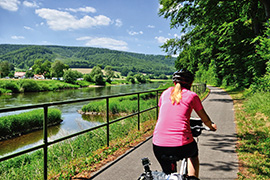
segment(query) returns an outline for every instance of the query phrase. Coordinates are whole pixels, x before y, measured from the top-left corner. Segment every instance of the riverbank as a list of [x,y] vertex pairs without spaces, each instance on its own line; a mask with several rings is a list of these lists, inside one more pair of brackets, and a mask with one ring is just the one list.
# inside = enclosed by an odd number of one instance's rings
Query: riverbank
[[[44,116],[43,109],[37,109],[39,110],[34,110],[27,112],[15,115],[12,115],[0,117],[0,141],[10,139],[16,137],[35,131],[42,129],[43,129],[43,122]],[[48,126],[53,126],[59,124],[63,121],[61,118],[61,111],[57,109],[48,109]]]
[[[87,81],[79,80],[78,80],[73,84],[68,83],[58,80],[45,80],[25,79],[0,79],[0,95],[3,94],[19,93],[30,92],[34,92],[53,91],[69,89],[75,89],[89,87],[98,87],[111,86],[125,84],[131,84],[131,82],[121,79],[112,81],[110,85],[110,83],[105,83],[105,85],[96,85],[95,83],[91,83]],[[154,80],[153,82],[166,82],[166,80]],[[153,81],[148,81],[148,83],[153,83],[151,82]]]
[[71,84],[60,81],[52,80],[43,80],[23,79],[15,79],[11,80],[7,79],[0,79],[0,95],[3,94],[17,93],[32,92],[52,91],[59,90],[68,89],[79,88],[82,86],[75,84]]

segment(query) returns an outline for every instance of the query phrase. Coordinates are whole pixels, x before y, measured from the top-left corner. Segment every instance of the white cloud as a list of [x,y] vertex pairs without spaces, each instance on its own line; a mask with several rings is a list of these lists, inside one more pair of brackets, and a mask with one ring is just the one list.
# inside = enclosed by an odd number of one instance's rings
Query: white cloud
[[155,26],[153,25],[149,25],[146,27],[151,28],[155,28]]
[[26,26],[24,26],[24,29],[29,30],[33,30],[33,28]]
[[25,37],[21,36],[11,36],[12,39],[16,40],[21,39],[25,39]]
[[46,20],[50,28],[57,31],[58,30],[66,30],[75,29],[88,28],[98,26],[106,26],[110,24],[111,20],[111,19],[103,15],[102,15],[91,17],[87,15],[80,19],[78,19],[74,16],[67,12],[51,9],[43,8],[41,9],[37,9],[35,12],[42,18]]
[[35,1],[31,2],[28,1],[24,1],[23,4],[24,6],[32,8],[38,8],[39,7]]
[[132,35],[136,35],[143,34],[143,31],[136,32],[134,31],[128,31],[128,34],[134,36]]
[[115,21],[115,25],[118,27],[121,27],[123,23],[122,22],[120,19],[116,19]]
[[168,40],[170,39],[168,38],[166,38],[162,36],[158,36],[160,37],[155,37],[156,40],[160,43],[164,43]]
[[78,9],[71,8],[67,8],[66,10],[74,12],[81,12],[92,13],[96,13],[96,9],[92,7],[86,7],[82,8],[76,8]]
[[115,50],[119,50],[124,51],[128,50],[127,44],[128,45],[125,41],[119,40],[114,39],[105,37],[94,37],[84,36],[86,37],[82,37],[75,39],[78,40],[82,40],[86,41],[86,46],[98,47],[111,49]]
[[4,9],[11,11],[17,11],[19,7],[17,6],[21,3],[20,2],[19,0],[0,0],[0,7],[2,7]]

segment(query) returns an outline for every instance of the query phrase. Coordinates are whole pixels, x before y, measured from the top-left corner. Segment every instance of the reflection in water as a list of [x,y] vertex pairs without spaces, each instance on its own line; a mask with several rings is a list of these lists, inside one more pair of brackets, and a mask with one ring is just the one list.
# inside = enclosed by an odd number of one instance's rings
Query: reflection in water
[[[29,133],[16,138],[10,139],[11,140],[0,141],[0,155],[2,156],[5,154],[16,151],[19,151],[23,149],[29,148],[29,144],[30,146],[30,147],[42,144],[43,140],[43,132],[41,131],[37,131],[35,132]],[[55,135],[58,134],[60,129],[58,124],[58,126],[55,126],[48,129],[48,136],[50,137]]]
[[[162,83],[150,83],[152,84],[130,85],[123,85],[102,87],[88,88],[76,89],[60,91],[41,92],[33,93],[24,93],[8,95],[0,95],[0,108],[36,104],[50,102],[61,101],[102,96],[143,91],[156,88]],[[76,103],[63,105],[52,107],[53,108],[59,108],[62,112],[62,117],[63,121],[60,125],[49,128],[49,141],[75,133],[98,125],[102,123],[106,122],[106,117],[102,116],[88,116],[79,114],[77,111],[81,109],[83,105],[87,104],[89,102],[82,102],[80,103]],[[23,150],[37,145],[43,143],[43,134],[42,130],[41,130],[16,138],[0,142],[0,157],[11,153],[18,152]],[[18,112],[4,113],[0,113],[0,116],[3,116],[11,114],[21,113],[23,111],[16,111]]]

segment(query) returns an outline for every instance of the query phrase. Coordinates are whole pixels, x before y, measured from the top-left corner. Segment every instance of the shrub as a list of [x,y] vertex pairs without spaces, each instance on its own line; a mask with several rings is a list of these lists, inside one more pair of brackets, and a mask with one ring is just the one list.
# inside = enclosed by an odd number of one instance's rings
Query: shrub
[[4,81],[0,81],[0,88],[8,90],[11,90],[8,92],[12,91],[10,92],[15,92],[15,93],[19,92],[19,88],[20,89],[18,84],[17,83],[17,82],[10,80],[2,80]]
[[36,92],[40,91],[41,88],[40,87],[37,82],[32,80],[26,79],[24,80],[20,80],[20,87],[22,88],[23,92]]

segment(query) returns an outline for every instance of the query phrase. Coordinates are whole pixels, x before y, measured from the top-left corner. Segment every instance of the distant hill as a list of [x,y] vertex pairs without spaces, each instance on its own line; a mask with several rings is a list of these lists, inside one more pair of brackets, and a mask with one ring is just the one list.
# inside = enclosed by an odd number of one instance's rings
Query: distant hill
[[161,55],[150,55],[135,53],[120,51],[105,49],[102,48],[84,47],[52,46],[38,45],[20,45],[2,44],[0,47],[0,61],[7,61],[14,64],[15,67],[22,69],[27,69],[33,65],[35,60],[40,59],[44,61],[48,60],[52,62],[56,60],[60,60],[72,68],[91,68],[97,65],[101,65],[103,68],[109,65],[112,66],[113,70],[118,71],[123,73],[134,72],[138,72],[157,75],[164,74],[171,75],[175,70],[174,65],[176,58],[167,58]]

